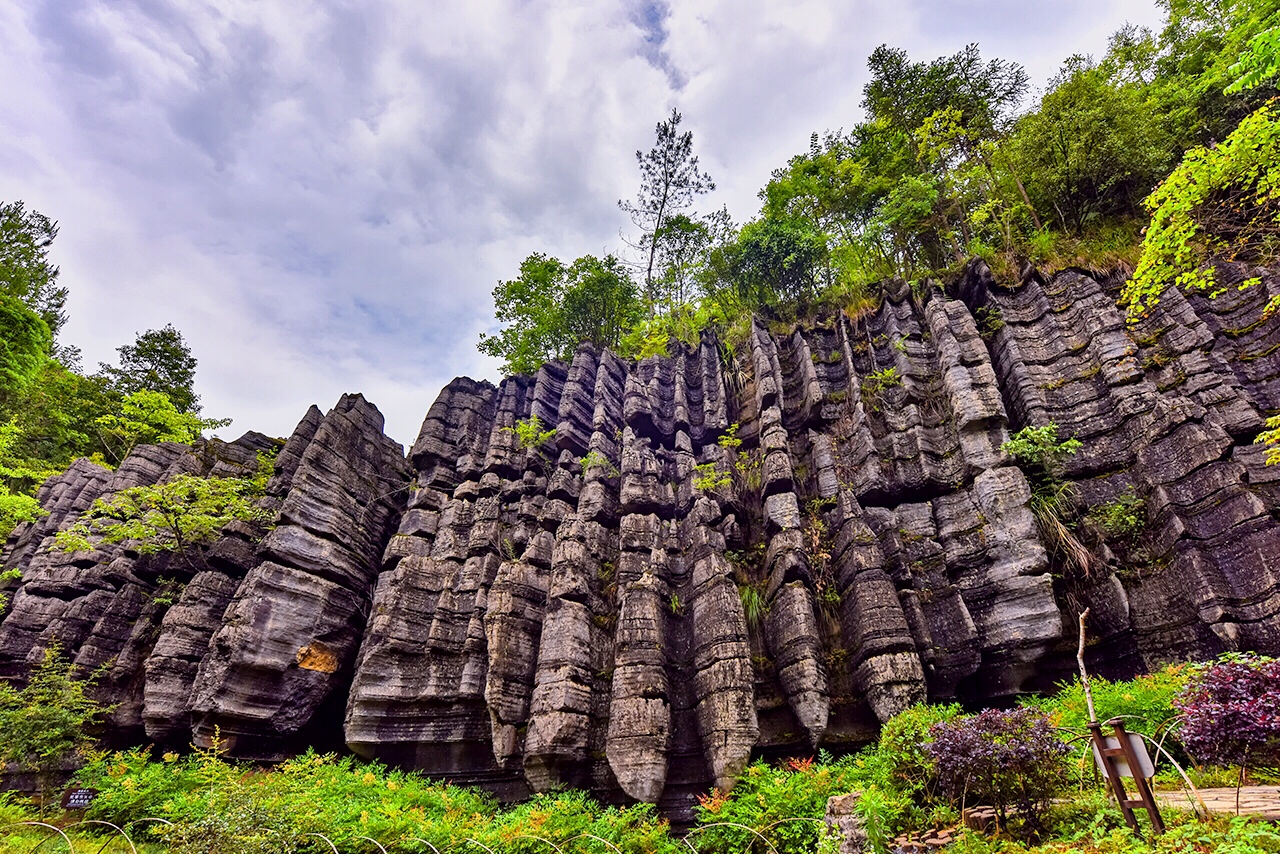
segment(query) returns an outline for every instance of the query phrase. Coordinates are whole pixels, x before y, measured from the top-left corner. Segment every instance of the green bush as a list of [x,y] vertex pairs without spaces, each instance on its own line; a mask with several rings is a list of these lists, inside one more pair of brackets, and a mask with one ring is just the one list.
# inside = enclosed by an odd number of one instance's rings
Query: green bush
[[11,762],[35,774],[40,788],[42,813],[46,795],[60,779],[66,767],[75,767],[92,748],[94,741],[89,731],[112,709],[94,700],[88,693],[94,686],[96,674],[76,673],[74,665],[62,657],[61,647],[56,642],[46,649],[41,663],[31,670],[27,684],[20,689],[0,680],[0,769]]
[[777,768],[759,760],[748,767],[730,794],[717,791],[702,797],[696,811],[699,826],[691,838],[700,854],[733,854],[765,850],[758,837],[734,824],[744,826],[765,836],[779,854],[800,854],[814,851],[822,835],[821,822],[829,798],[857,790],[864,793],[859,808],[873,843],[879,842],[878,850],[904,826],[904,819],[911,807],[910,799],[895,789],[874,748],[836,762],[816,762],[812,760],[792,760]]
[[1114,542],[1131,542],[1141,535],[1147,525],[1145,503],[1131,488],[1122,494],[1114,501],[1096,506],[1086,514],[1088,520],[1100,529],[1108,539]]
[[917,704],[893,717],[882,727],[878,751],[888,763],[890,778],[903,791],[929,799],[935,780],[933,762],[925,747],[932,739],[930,728],[936,724],[955,720],[963,711],[958,704],[940,705]]
[[485,792],[432,781],[421,775],[325,754],[307,753],[267,771],[224,760],[211,748],[184,757],[166,753],[158,763],[143,749],[103,756],[80,772],[78,783],[100,790],[86,817],[123,825],[147,817],[162,818],[174,824],[143,823],[137,835],[164,841],[174,852],[217,851],[251,852],[330,851],[316,834],[324,834],[343,852],[372,852],[378,850],[361,836],[376,839],[391,852],[418,852],[427,850],[415,837],[446,850],[464,845],[469,838],[502,852],[534,852],[548,848],[537,836],[560,846],[584,832],[606,839],[628,854],[673,854],[676,844],[653,807],[602,808],[582,791],[541,796],[505,811]]
[[[1152,674],[1140,676],[1132,680],[1112,681],[1099,677],[1091,677],[1090,683],[1098,719],[1103,722],[1115,717],[1124,717],[1126,729],[1158,739],[1177,715],[1172,701],[1186,687],[1192,668],[1185,664],[1174,664]],[[1023,704],[1044,711],[1056,727],[1084,731],[1088,723],[1088,710],[1082,686],[1078,679],[1060,684],[1057,693],[1046,697],[1026,699]]]

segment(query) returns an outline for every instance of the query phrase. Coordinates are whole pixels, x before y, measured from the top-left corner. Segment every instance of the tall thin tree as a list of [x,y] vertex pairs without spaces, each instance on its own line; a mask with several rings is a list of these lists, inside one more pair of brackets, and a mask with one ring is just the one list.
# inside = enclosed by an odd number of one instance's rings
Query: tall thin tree
[[690,207],[695,196],[714,190],[716,186],[708,173],[700,171],[698,159],[693,153],[692,131],[678,132],[682,115],[674,107],[669,118],[657,124],[655,146],[647,153],[637,150],[636,155],[641,174],[641,188],[634,202],[619,200],[619,207],[630,215],[634,224],[644,232],[639,245],[648,252],[645,267],[645,289],[651,315],[657,302],[654,271],[659,241],[663,239],[665,225],[671,216]]

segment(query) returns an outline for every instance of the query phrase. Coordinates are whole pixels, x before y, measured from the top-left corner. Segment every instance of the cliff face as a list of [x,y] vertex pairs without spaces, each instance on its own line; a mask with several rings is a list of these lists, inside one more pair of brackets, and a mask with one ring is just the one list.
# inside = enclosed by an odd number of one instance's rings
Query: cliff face
[[[381,415],[359,396],[344,397],[326,416],[313,408],[281,451],[266,500],[280,518],[268,534],[240,526],[196,558],[140,558],[121,548],[64,556],[47,552],[48,537],[104,493],[188,471],[213,475],[249,465],[264,439],[251,434],[234,443],[140,448],[114,474],[82,462],[41,489],[49,516],[14,533],[3,562],[24,572],[0,631],[0,673],[17,674],[56,638],[88,666],[114,661],[101,692],[114,703],[121,740],[206,741],[216,727],[238,755],[270,760],[310,744],[334,746],[518,796],[566,783],[686,810],[695,791],[731,784],[752,756],[860,744],[894,713],[922,699],[986,702],[1050,687],[1073,667],[1075,614],[1092,611],[1091,667],[1113,677],[1237,648],[1280,654],[1280,467],[1267,467],[1252,439],[1280,404],[1280,318],[1261,318],[1280,277],[1211,302],[1170,292],[1143,323],[1126,326],[1111,283],[1072,270],[1005,289],[979,264],[947,293],[896,290],[871,315],[783,331],[758,325],[734,354],[709,339],[695,350],[633,364],[584,346],[574,359],[498,385],[458,378],[440,394],[408,456],[382,435]],[[1147,525],[1136,537],[1081,535],[1094,554],[1082,566],[1037,528],[1027,477],[1000,448],[1013,429],[1050,423],[1084,443],[1065,472],[1084,508],[1141,498]],[[556,433],[543,447],[523,448],[514,427],[533,416]]]

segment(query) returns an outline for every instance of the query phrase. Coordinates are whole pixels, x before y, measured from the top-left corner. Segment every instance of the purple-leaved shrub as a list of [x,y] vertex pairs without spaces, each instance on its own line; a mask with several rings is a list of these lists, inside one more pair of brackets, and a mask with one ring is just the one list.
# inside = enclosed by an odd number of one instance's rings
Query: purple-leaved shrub
[[1280,660],[1252,655],[1233,655],[1196,672],[1173,704],[1181,715],[1180,738],[1188,753],[1202,764],[1273,770],[1280,770]]
[[1020,708],[1011,710],[989,709],[979,714],[936,724],[930,728],[931,741],[925,748],[933,763],[940,790],[960,805],[989,804],[997,809],[1000,827],[1006,827],[1011,809],[1017,809],[1027,833],[1036,833],[1044,829],[1043,820],[1053,797],[1062,787],[1067,777],[1064,771],[1064,760],[1069,748],[1057,737],[1047,715],[1035,709]]

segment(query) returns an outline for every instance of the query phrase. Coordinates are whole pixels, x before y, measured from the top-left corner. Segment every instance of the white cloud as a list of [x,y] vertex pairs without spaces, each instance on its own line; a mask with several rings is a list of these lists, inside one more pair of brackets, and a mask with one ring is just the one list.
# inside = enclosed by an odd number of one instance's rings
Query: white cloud
[[458,372],[496,376],[495,364],[475,351],[476,337],[490,322],[489,291],[534,249],[570,257],[618,249],[625,221],[615,202],[636,188],[634,150],[650,146],[654,124],[678,105],[720,190],[707,202],[748,218],[770,170],[806,147],[809,133],[855,123],[868,52],[883,41],[928,59],[979,40],[986,54],[1020,61],[1042,82],[1069,53],[1104,51],[1107,35],[1127,19],[1154,24],[1159,14],[1152,2],[868,2],[731,0],[677,3],[486,0],[463,5],[396,0],[338,3],[48,0],[0,5],[0,199],[21,199],[62,223],[55,254],[72,297],[64,339],[84,347],[87,363],[108,359],[137,332],[172,322],[183,330],[200,362],[197,384],[208,414],[235,416],[235,428],[286,434],[312,401],[328,408],[342,391],[362,391],[386,413],[389,433],[409,443],[437,390]]

